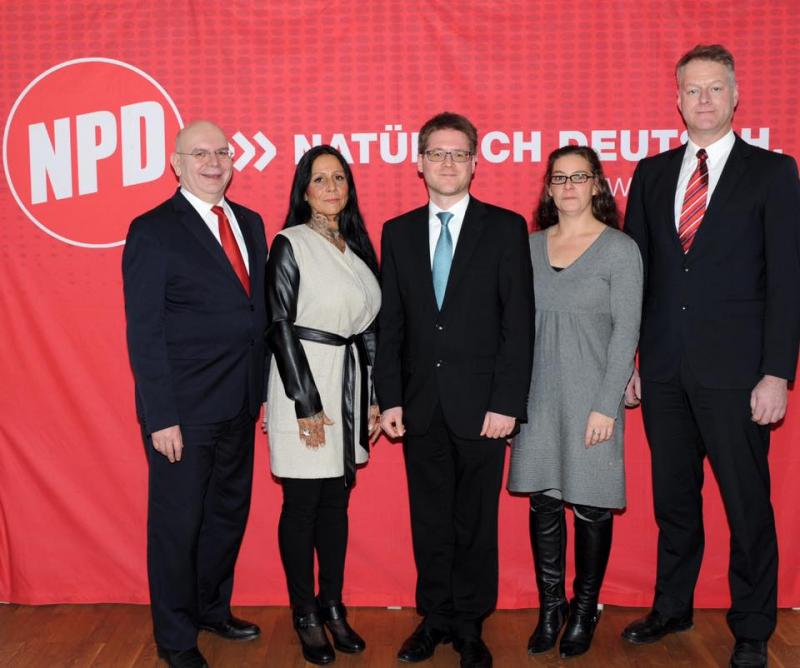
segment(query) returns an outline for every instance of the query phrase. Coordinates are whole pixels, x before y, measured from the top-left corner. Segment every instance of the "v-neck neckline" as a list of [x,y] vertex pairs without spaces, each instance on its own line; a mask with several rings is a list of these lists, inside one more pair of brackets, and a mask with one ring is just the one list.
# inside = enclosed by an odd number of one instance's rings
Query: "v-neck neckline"
[[345,257],[347,254],[349,247],[345,240],[344,250],[339,250],[339,248],[324,236],[320,233],[315,230],[311,227],[305,223],[305,226],[312,234],[320,239],[325,244],[331,247],[335,251],[338,256]]
[[597,236],[582,253],[575,258],[572,262],[567,265],[562,267],[557,271],[552,264],[549,256],[548,241],[549,232],[545,230],[543,234],[543,251],[545,259],[545,263],[552,274],[557,275],[562,275],[567,272],[584,258],[598,243],[598,242],[604,235],[609,228],[606,225]]

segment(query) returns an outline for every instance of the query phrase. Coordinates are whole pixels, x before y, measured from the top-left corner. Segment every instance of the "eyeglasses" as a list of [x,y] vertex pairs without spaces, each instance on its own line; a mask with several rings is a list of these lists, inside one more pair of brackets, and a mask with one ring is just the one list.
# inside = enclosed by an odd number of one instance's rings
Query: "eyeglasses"
[[432,162],[444,162],[449,155],[453,162],[460,163],[464,163],[469,161],[473,154],[471,151],[465,150],[459,150],[447,151],[440,149],[426,150],[424,154],[427,159]]
[[550,185],[564,185],[568,180],[574,184],[583,184],[594,178],[595,175],[583,172],[577,172],[570,175],[558,174],[551,175],[549,181]]
[[233,156],[233,151],[229,148],[222,148],[211,151],[204,149],[197,149],[189,153],[175,151],[179,155],[192,156],[197,162],[204,162],[210,159],[212,154],[216,156],[218,160],[223,161],[230,160]]

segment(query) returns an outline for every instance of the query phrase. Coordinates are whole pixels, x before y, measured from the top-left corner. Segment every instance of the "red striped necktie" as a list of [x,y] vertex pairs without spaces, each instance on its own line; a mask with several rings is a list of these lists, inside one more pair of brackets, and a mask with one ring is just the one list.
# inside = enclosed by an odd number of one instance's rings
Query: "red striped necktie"
[[217,205],[212,207],[212,211],[217,217],[219,225],[219,233],[221,244],[235,272],[249,297],[250,293],[250,279],[240,250],[235,238],[229,221],[222,207]]
[[697,230],[702,222],[707,206],[708,187],[709,183],[707,161],[707,152],[701,148],[696,153],[698,161],[697,166],[691,176],[685,195],[679,221],[678,234],[684,253],[688,252],[693,242]]

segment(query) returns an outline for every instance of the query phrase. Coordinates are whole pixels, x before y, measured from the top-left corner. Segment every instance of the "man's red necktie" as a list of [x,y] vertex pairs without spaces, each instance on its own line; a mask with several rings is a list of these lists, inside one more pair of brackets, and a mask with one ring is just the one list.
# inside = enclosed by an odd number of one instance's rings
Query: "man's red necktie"
[[697,230],[702,222],[707,206],[708,184],[707,152],[701,148],[696,154],[698,161],[697,166],[691,176],[685,195],[679,221],[678,234],[684,253],[688,252],[693,242]]
[[211,210],[217,217],[219,225],[219,233],[221,244],[236,274],[240,280],[248,296],[250,295],[250,278],[238,245],[235,238],[229,221],[224,211],[221,206],[213,206]]

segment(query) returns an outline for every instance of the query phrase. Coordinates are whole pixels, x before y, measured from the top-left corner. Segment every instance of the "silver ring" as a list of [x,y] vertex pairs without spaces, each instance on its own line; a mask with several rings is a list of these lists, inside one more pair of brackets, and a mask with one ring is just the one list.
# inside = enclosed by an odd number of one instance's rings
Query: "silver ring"
[[302,435],[306,437],[310,436],[310,431],[307,429],[305,429],[301,431]]

